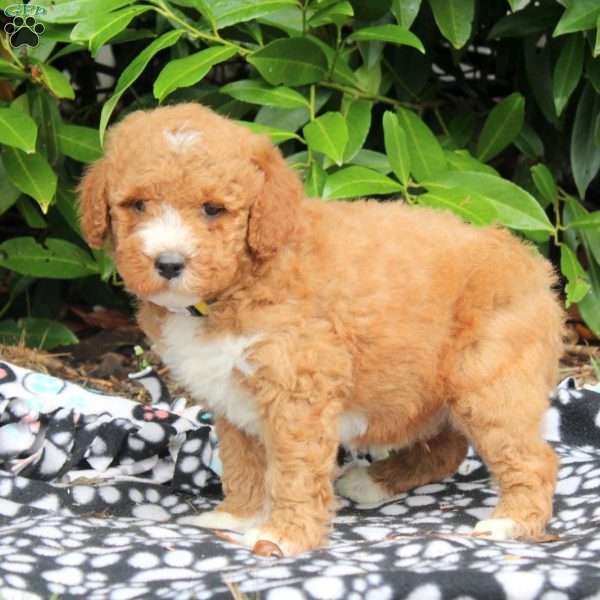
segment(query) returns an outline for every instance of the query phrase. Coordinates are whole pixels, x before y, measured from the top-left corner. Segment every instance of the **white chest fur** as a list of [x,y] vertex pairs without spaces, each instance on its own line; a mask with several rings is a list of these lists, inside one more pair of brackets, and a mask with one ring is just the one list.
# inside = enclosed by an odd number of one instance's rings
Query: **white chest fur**
[[236,371],[244,375],[249,375],[254,371],[246,357],[247,350],[260,336],[244,336],[222,335],[217,337],[206,335],[206,321],[186,315],[173,314],[168,316],[163,325],[161,351],[162,358],[180,384],[184,386],[198,402],[203,403],[218,416],[223,416],[234,425],[247,432],[255,435],[259,435],[259,423],[258,414],[254,400],[240,385],[234,375]]

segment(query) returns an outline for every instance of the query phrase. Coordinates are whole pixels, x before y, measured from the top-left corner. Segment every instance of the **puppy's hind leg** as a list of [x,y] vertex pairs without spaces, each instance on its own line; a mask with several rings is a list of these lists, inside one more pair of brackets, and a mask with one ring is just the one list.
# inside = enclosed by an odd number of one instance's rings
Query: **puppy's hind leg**
[[341,495],[363,504],[374,504],[393,496],[428,483],[438,481],[455,473],[466,454],[467,442],[464,436],[448,426],[437,435],[426,442],[418,442],[405,449],[392,452],[387,458],[375,462],[368,467],[357,467],[349,469],[338,481],[336,485],[337,490]]
[[552,515],[552,501],[557,471],[557,459],[553,450],[543,439],[541,433],[541,422],[548,403],[547,386],[542,373],[532,370],[526,372],[522,367],[529,362],[525,352],[513,367],[502,365],[492,379],[457,398],[451,405],[451,414],[454,421],[466,434],[490,470],[499,487],[499,500],[491,519],[480,522],[475,529],[476,534],[494,539],[541,539],[546,525]]

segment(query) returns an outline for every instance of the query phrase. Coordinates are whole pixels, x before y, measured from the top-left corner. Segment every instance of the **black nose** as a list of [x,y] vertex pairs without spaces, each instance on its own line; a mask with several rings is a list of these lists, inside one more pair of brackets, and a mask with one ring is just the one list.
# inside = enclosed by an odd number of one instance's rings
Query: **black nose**
[[162,277],[168,280],[178,277],[184,269],[184,259],[179,253],[163,252],[155,260],[155,268]]

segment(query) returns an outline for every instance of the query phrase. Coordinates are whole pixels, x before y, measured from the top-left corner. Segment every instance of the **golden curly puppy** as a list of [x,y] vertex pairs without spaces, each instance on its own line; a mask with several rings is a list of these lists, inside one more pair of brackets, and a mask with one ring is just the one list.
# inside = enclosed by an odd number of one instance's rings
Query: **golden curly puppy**
[[[225,499],[217,510],[198,516],[197,525],[243,531],[250,549],[260,540],[274,542],[287,556],[324,545],[335,509],[333,483],[338,443],[397,449],[369,467],[352,468],[338,480],[338,492],[356,501],[370,504],[454,473],[471,441],[499,483],[500,499],[491,519],[480,522],[475,530],[496,539],[540,537],[551,514],[557,462],[553,451],[541,438],[540,427],[561,352],[562,311],[550,288],[555,282],[550,264],[505,230],[467,226],[449,213],[375,201],[327,202],[304,198],[300,181],[271,142],[197,104],[184,104],[131,114],[109,132],[105,157],[92,166],[80,184],[82,229],[91,246],[101,247],[109,234],[117,265],[129,291],[140,299],[139,323],[156,344],[165,364],[193,397],[214,410],[220,439]],[[186,308],[208,302],[209,316],[191,316]]]

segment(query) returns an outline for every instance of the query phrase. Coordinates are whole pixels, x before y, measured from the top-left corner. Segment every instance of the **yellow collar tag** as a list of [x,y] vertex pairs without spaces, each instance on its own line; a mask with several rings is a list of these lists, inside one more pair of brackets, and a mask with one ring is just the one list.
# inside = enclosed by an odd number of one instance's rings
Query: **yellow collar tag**
[[188,309],[189,313],[193,316],[206,316],[210,313],[208,304],[205,302],[200,302],[192,306],[189,306]]

